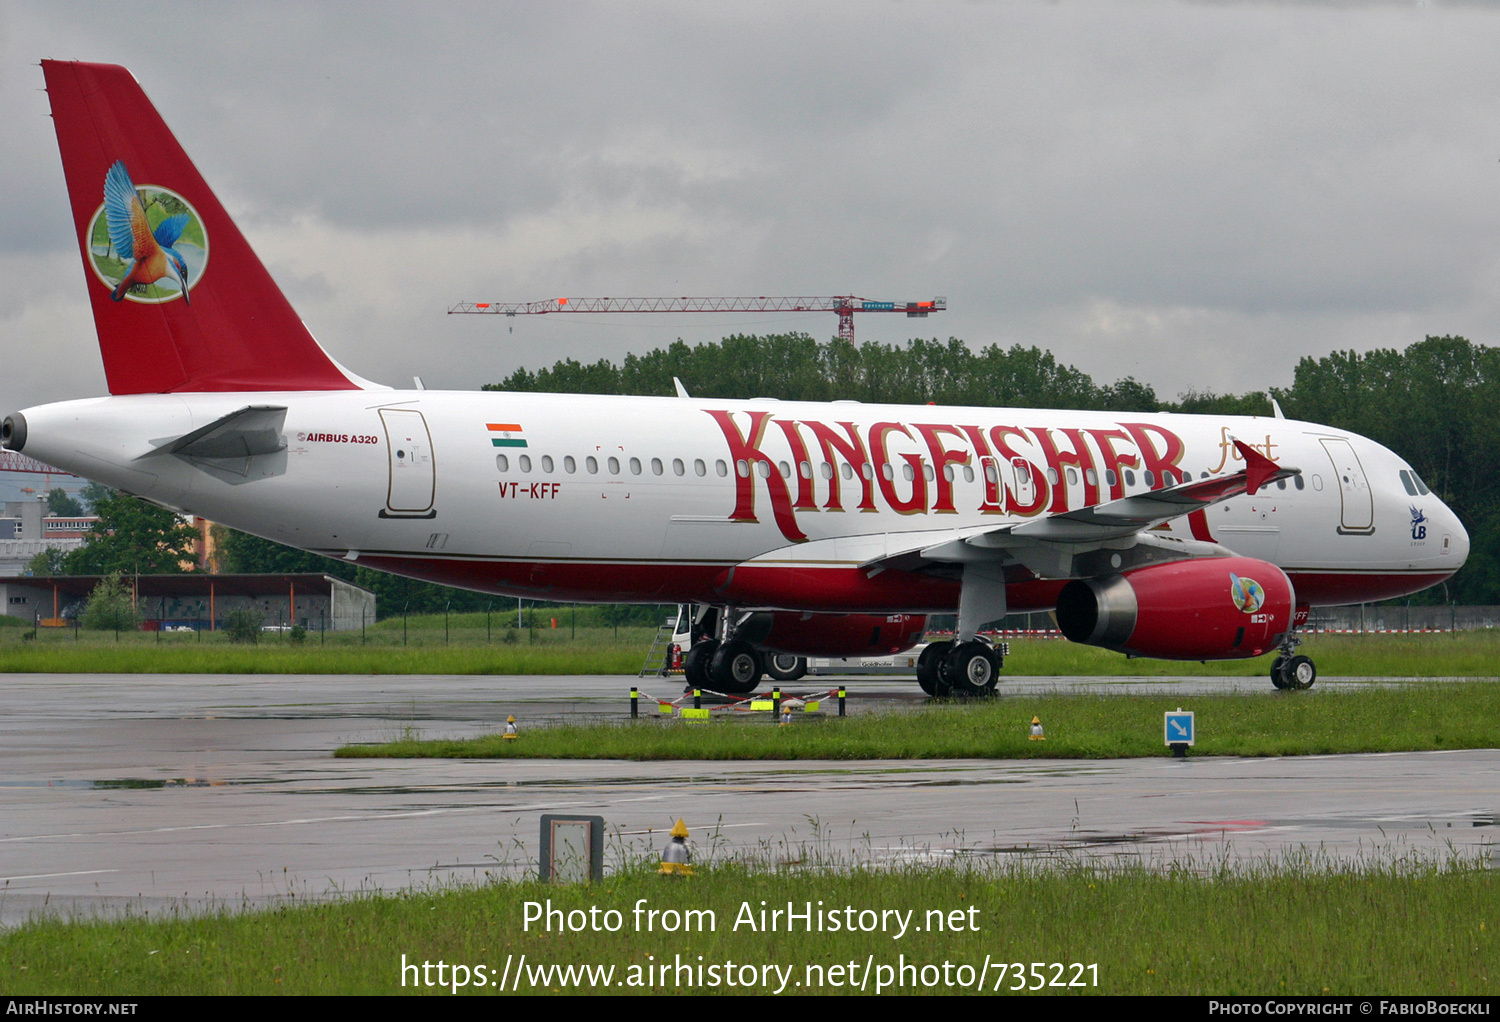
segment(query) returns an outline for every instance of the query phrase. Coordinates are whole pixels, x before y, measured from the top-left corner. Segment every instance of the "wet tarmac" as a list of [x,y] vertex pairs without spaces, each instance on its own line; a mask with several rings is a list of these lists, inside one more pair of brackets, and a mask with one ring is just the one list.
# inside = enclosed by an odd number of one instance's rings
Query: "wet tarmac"
[[[335,761],[334,747],[416,733],[423,737],[467,736],[493,730],[512,712],[528,727],[569,717],[624,716],[631,679],[589,677],[0,675],[0,924],[13,925],[40,911],[66,915],[191,911],[471,881],[534,869],[540,813],[570,810],[605,817],[611,861],[650,853],[678,815],[691,827],[699,858],[740,856],[768,863],[933,860],[1138,862],[1203,868],[1297,858],[1370,863],[1488,853],[1500,832],[1500,750],[1292,758],[1013,762],[625,763],[613,761]],[[1204,692],[1262,689],[1263,679],[1045,679],[1008,679],[1005,691]],[[912,680],[848,679],[850,713],[922,704]],[[679,695],[680,682],[640,681],[643,697]],[[1322,679],[1318,686],[1357,697],[1362,680]],[[786,691],[805,695],[828,683],[806,678]]]

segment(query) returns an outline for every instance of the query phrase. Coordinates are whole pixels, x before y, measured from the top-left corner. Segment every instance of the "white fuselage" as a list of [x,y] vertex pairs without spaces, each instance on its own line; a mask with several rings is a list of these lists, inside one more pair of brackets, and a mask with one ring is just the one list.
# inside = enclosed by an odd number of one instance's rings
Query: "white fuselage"
[[[599,601],[712,602],[728,570],[750,560],[844,573],[912,544],[913,536],[993,529],[1243,467],[1233,437],[1302,475],[1165,524],[1152,536],[1213,545],[1280,565],[1293,580],[1302,604],[1348,603],[1391,597],[1426,587],[1452,574],[1465,560],[1469,538],[1455,516],[1392,452],[1361,436],[1291,419],[1017,409],[466,392],[363,391],[133,395],[73,401],[26,409],[26,455],[126,491],[279,542],[418,577],[512,595]],[[153,450],[247,405],[285,406],[284,450],[242,458],[190,459]],[[942,594],[902,596],[893,588],[872,596],[774,600],[782,610],[951,610]],[[1013,609],[1044,609],[1056,587],[1014,592]]]

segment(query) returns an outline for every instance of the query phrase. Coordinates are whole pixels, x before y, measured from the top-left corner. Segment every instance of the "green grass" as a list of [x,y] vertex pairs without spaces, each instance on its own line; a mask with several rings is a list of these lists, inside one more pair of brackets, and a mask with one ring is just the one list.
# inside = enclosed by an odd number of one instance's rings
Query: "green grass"
[[[554,758],[649,760],[722,760],[1007,758],[1028,759],[1122,758],[1164,755],[1163,712],[1181,707],[1195,711],[1198,735],[1192,755],[1270,756],[1486,748],[1500,744],[1500,684],[1493,682],[1418,683],[1350,692],[1275,692],[1213,695],[1065,695],[1019,696],[983,703],[934,705],[919,711],[801,718],[787,728],[772,725],[769,714],[720,714],[705,724],[672,718],[527,728],[518,740],[503,740],[498,734],[463,740],[405,740],[379,745],[351,745],[336,750],[339,757]],[[1041,717],[1047,740],[1031,741],[1028,728],[1033,714]]]
[[222,633],[122,633],[116,642],[115,633],[40,629],[35,640],[8,628],[0,637],[0,673],[464,674],[637,674],[655,629],[631,628],[579,628],[575,636],[562,620],[560,629],[518,630],[497,626],[487,634],[483,615],[454,615],[445,632],[442,615],[410,619],[404,631],[400,619],[388,620],[361,632],[310,634],[298,644],[285,633],[263,633],[256,644],[234,644]]
[[[0,986],[8,995],[321,994],[450,993],[450,986],[424,988],[402,963],[463,964],[472,983],[482,964],[489,984],[509,965],[512,980],[524,953],[528,966],[613,965],[613,982],[644,979],[646,966],[688,964],[773,964],[790,970],[787,992],[850,992],[828,984],[829,968],[854,963],[856,984],[871,960],[878,967],[865,992],[895,978],[903,961],[914,966],[903,992],[949,992],[921,983],[942,973],[973,983],[990,955],[986,988],[1014,986],[1016,972],[998,975],[993,963],[1023,962],[1023,984],[1033,984],[1030,962],[1095,965],[1093,972],[1043,969],[1040,977],[1098,984],[1044,993],[1335,995],[1352,994],[1493,995],[1500,986],[1497,873],[1472,863],[1322,869],[1295,863],[1241,873],[1077,868],[1064,870],[913,868],[885,872],[830,868],[765,872],[734,865],[702,870],[694,878],[663,878],[637,866],[591,887],[502,882],[476,889],[370,897],[249,914],[72,924],[36,921],[0,937]],[[911,911],[910,923],[925,927],[895,939],[892,932],[759,932],[733,926],[743,910],[784,907],[790,901],[799,908]],[[526,901],[558,909],[621,913],[618,933],[523,928]],[[646,909],[714,912],[712,932],[636,932],[633,909],[642,898]],[[572,992],[554,973],[549,981],[522,980],[521,993]],[[661,982],[651,986],[610,986],[609,993],[664,993]],[[952,931],[926,927],[930,911],[962,926]],[[810,965],[822,967],[823,986],[806,987]],[[664,992],[691,992],[684,976]],[[473,985],[458,992],[493,994]]]
[[[40,628],[33,639],[29,623],[0,616],[0,673],[586,674],[636,675],[655,634],[654,628],[570,628],[566,617],[559,617],[559,628],[513,629],[506,615],[495,615],[487,628],[484,614],[454,615],[445,623],[442,614],[388,619],[359,632],[311,633],[299,644],[284,633],[264,633],[255,645],[233,645],[223,633],[112,633]],[[1500,632],[1468,632],[1449,635],[1314,635],[1301,648],[1315,659],[1321,675],[1391,677],[1492,677],[1500,673]],[[1012,639],[1004,673],[1032,676],[1266,677],[1271,658],[1203,663],[1129,659],[1117,653],[1058,640]]]

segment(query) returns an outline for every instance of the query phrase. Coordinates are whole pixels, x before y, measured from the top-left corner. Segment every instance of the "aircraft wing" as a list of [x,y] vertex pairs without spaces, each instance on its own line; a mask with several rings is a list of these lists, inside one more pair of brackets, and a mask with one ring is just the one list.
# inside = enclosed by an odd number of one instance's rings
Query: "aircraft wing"
[[1181,484],[1017,524],[840,537],[780,547],[742,563],[739,568],[808,569],[834,564],[857,566],[869,579],[888,569],[957,577],[967,569],[1003,570],[1008,580],[1028,577],[1065,578],[1098,574],[1146,563],[1228,553],[1216,543],[1181,539],[1149,531],[1155,526],[1243,494],[1253,494],[1269,483],[1301,474],[1299,469],[1279,467],[1256,450],[1236,441],[1247,468],[1230,475]]
[[[867,570],[879,566],[919,570],[925,564],[959,564],[1013,558],[1043,577],[1065,577],[1076,573],[1075,558],[1106,546],[1120,548],[1145,541],[1148,529],[1243,494],[1254,494],[1270,483],[1300,475],[1301,469],[1283,468],[1237,439],[1234,443],[1247,467],[1231,475],[1183,483],[1012,525],[957,532],[939,543],[913,544],[898,553],[892,551],[861,566]],[[1148,542],[1160,552],[1140,551],[1147,558],[1192,556],[1207,552],[1213,544],[1172,540],[1169,546]]]

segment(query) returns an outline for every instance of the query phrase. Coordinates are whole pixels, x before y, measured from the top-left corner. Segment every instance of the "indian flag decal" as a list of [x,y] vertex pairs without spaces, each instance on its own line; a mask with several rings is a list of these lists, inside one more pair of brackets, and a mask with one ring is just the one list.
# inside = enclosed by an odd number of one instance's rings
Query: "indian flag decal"
[[509,423],[488,423],[487,427],[491,435],[491,443],[495,447],[527,448],[527,440],[522,435],[522,428],[519,424]]

